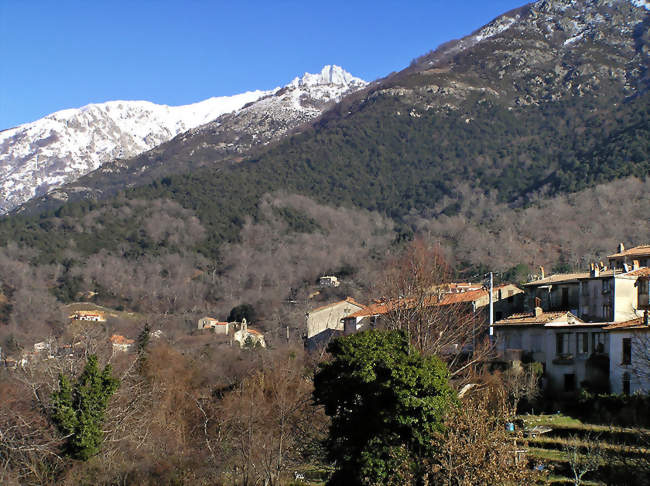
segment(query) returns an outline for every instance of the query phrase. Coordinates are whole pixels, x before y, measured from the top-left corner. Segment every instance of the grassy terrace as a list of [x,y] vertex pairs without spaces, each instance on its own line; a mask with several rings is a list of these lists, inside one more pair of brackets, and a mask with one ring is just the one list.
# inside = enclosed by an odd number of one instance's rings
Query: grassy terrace
[[650,430],[639,428],[629,428],[598,424],[589,424],[565,415],[556,414],[552,415],[530,415],[520,417],[527,428],[537,426],[546,426],[552,428],[551,432],[528,439],[529,453],[533,461],[538,460],[548,463],[551,469],[550,484],[574,484],[572,477],[572,465],[565,450],[575,448],[582,459],[590,444],[596,445],[596,450],[600,457],[598,470],[587,474],[582,484],[592,485],[613,484],[634,484],[638,486],[649,484],[650,479],[646,479],[650,473]]

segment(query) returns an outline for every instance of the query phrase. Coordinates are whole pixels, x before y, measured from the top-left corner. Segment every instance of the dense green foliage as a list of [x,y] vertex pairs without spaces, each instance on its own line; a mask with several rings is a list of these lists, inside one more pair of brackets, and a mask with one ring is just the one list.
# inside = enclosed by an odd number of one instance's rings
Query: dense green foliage
[[257,318],[257,314],[255,309],[252,305],[248,304],[241,304],[231,309],[227,319],[228,322],[242,322],[244,318],[249,323],[255,322]]
[[449,384],[446,366],[435,356],[424,357],[411,347],[404,334],[397,331],[380,331],[370,330],[335,340],[327,347],[332,359],[321,365],[315,379],[314,401],[324,406],[326,414],[332,418],[327,446],[330,459],[336,462],[338,469],[329,483],[339,485],[370,484],[384,484],[397,470],[417,468],[430,450],[434,433],[441,430],[443,417],[454,396]]
[[81,375],[73,386],[64,374],[59,375],[59,389],[52,394],[52,419],[59,429],[67,437],[67,453],[73,457],[85,461],[99,452],[103,439],[102,427],[104,420],[104,414],[110,398],[119,386],[119,380],[112,376],[112,369],[110,365],[106,365],[103,371],[99,370],[97,357],[91,354]]

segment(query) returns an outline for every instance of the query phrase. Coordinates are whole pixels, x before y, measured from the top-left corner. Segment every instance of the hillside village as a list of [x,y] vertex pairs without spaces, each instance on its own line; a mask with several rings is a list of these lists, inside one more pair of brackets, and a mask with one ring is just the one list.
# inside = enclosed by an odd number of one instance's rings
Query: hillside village
[[[572,273],[545,275],[543,267],[532,280],[521,285],[506,283],[494,285],[491,298],[487,283],[451,282],[437,286],[426,294],[425,307],[449,308],[462,315],[470,316],[483,327],[479,338],[488,337],[494,348],[494,362],[517,363],[540,362],[543,366],[543,387],[557,396],[572,397],[583,388],[598,392],[621,394],[647,393],[650,388],[650,326],[648,322],[650,269],[650,244],[627,249],[622,245],[603,262],[593,263],[588,271]],[[394,300],[378,299],[365,305],[350,297],[314,308],[306,313],[304,340],[306,350],[322,352],[334,338],[368,329],[381,328],[383,320],[398,309],[416,305],[408,299]],[[221,321],[213,317],[205,316],[197,320],[196,329],[200,335],[207,333],[225,345],[251,349],[268,346],[263,333],[249,325],[245,317],[239,321]],[[28,366],[30,360],[46,357],[61,356],[83,348],[81,341],[57,345],[57,340],[51,337],[34,343],[32,349],[24,351],[18,356],[5,353],[0,355],[0,362],[6,367]],[[69,315],[70,325],[106,324],[108,309],[90,309],[77,309]],[[114,352],[135,352],[137,334],[127,337],[114,332],[107,340]],[[340,282],[334,275],[319,278],[320,288],[337,287]],[[150,330],[151,336],[156,339],[164,338],[163,330]]]
[[[516,362],[539,362],[544,366],[543,385],[547,392],[573,398],[582,388],[597,392],[621,394],[646,393],[650,390],[650,325],[648,321],[650,268],[650,244],[627,249],[621,243],[616,252],[607,257],[607,264],[600,262],[591,264],[589,271],[574,273],[545,275],[543,267],[534,279],[522,285],[504,284],[493,286],[492,299],[487,284],[451,283],[432,289],[430,300],[425,305],[435,307],[461,306],[484,322],[484,335],[489,335],[496,352],[495,361]],[[407,299],[395,301],[382,300],[364,305],[350,298],[313,309],[306,316],[307,335],[306,346],[310,349],[321,349],[335,337],[354,333],[364,329],[381,327],[381,320],[397,309],[414,305]]]

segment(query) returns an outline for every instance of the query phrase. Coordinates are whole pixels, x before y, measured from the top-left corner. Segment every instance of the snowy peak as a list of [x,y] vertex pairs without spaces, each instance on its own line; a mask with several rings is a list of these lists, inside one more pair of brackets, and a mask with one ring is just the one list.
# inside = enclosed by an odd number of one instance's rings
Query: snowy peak
[[319,74],[306,73],[303,77],[294,79],[284,90],[277,88],[266,91],[258,90],[225,97],[214,97],[200,102],[182,106],[160,105],[146,101],[112,101],[87,105],[80,108],[61,110],[36,121],[0,132],[0,214],[7,212],[35,196],[39,196],[77,179],[111,161],[135,157],[168,141],[180,134],[207,124],[225,115],[238,113],[246,106],[260,102],[257,111],[271,110],[286,122],[279,125],[290,127],[319,115],[327,104],[338,100],[345,94],[366,84],[338,66],[326,65]]
[[297,77],[286,87],[306,87],[328,85],[341,86],[346,88],[359,87],[366,85],[365,81],[352,75],[339,66],[335,65],[325,65],[319,74],[306,73],[301,77]]

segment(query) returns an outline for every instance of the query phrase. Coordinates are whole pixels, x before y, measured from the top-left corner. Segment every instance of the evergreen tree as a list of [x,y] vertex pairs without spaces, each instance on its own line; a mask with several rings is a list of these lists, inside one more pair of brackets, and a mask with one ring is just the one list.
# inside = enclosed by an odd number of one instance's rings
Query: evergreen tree
[[59,375],[59,390],[52,393],[52,418],[57,427],[67,437],[66,453],[75,458],[85,461],[99,452],[103,438],[102,426],[107,405],[110,398],[119,386],[119,380],[112,376],[112,370],[110,365],[106,365],[103,371],[99,371],[97,356],[91,354],[81,375],[73,386],[70,381],[64,374]]
[[445,413],[455,398],[448,381],[448,372],[445,365],[435,356],[423,356],[411,347],[405,335],[400,331],[380,331],[370,330],[334,340],[327,348],[333,359],[321,365],[315,377],[314,400],[325,407],[325,413],[332,418],[327,445],[330,460],[336,461],[338,469],[331,479],[329,485],[354,485],[403,483],[405,472],[416,477],[425,457],[430,456],[435,433],[441,431]]

